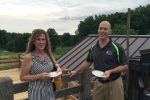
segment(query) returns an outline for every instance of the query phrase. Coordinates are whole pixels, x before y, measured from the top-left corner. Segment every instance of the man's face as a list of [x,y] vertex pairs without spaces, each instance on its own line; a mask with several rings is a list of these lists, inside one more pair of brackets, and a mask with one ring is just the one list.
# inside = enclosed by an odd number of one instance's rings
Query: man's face
[[98,31],[99,39],[107,39],[109,35],[110,33],[111,35],[111,27],[109,23],[105,22],[101,22],[99,26]]

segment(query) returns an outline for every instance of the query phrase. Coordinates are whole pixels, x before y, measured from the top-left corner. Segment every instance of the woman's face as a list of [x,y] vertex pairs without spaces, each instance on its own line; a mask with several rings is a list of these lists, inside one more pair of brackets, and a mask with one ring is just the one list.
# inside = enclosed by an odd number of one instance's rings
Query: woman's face
[[40,50],[44,50],[46,45],[46,39],[44,34],[42,34],[38,37],[37,37],[34,43],[35,47],[35,49]]

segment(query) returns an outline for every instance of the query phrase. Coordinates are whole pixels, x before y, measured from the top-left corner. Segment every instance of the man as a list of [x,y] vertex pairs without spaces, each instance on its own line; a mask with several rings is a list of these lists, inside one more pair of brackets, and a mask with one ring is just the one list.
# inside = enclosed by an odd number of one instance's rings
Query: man
[[[91,66],[92,63],[94,63],[94,69],[96,70],[103,71],[104,73],[104,78],[97,78],[94,84],[93,95],[93,100],[124,100],[124,94],[123,85],[121,77],[120,77],[122,72],[124,72],[128,70],[128,64],[124,49],[118,44],[113,42],[112,41],[109,37],[109,36],[111,33],[111,26],[109,22],[107,21],[102,21],[99,25],[98,32],[99,38],[98,42],[94,45],[93,45],[89,51],[88,57],[87,58],[76,70],[72,71],[71,71],[70,75],[71,77],[84,70]],[[116,49],[117,47],[117,51]]]

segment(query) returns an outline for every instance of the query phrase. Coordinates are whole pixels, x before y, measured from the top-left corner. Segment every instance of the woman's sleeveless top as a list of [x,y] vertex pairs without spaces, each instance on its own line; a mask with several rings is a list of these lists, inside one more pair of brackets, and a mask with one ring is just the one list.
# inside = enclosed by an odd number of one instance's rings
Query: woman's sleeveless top
[[[43,80],[45,79],[34,80],[29,82],[28,93],[28,100],[55,100],[55,96],[52,83],[51,81],[52,81],[51,77],[50,79],[47,79]],[[32,57],[33,65],[31,67],[30,74],[32,75],[41,73],[45,72],[49,73],[49,72],[53,71],[54,66],[53,65],[53,64],[51,60],[47,54],[45,54],[45,60],[43,61],[40,60],[38,56],[35,55],[35,53],[31,53]]]

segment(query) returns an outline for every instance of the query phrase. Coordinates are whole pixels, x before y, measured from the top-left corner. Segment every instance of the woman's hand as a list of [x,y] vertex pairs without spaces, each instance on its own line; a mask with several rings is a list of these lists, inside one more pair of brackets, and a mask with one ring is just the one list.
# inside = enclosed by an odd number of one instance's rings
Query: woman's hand
[[40,73],[39,75],[38,73],[39,79],[49,79],[50,77],[49,73]]
[[61,69],[59,64],[55,64],[56,69],[57,67],[57,72],[62,72],[62,69]]

